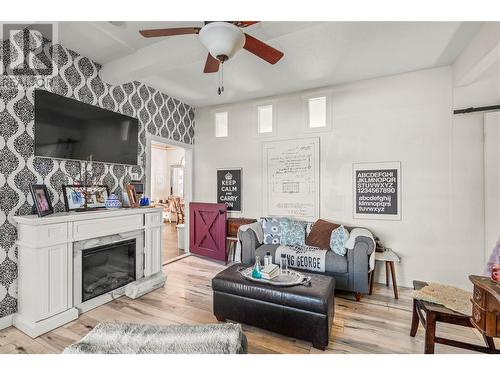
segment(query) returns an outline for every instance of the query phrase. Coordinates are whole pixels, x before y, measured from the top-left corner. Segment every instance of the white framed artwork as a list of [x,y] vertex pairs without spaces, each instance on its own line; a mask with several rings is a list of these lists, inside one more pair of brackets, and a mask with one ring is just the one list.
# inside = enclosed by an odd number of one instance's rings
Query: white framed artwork
[[319,191],[320,166],[319,153],[319,136],[310,138],[283,140],[263,143],[263,213],[267,216],[282,216],[313,220],[319,218],[319,204],[320,200]]

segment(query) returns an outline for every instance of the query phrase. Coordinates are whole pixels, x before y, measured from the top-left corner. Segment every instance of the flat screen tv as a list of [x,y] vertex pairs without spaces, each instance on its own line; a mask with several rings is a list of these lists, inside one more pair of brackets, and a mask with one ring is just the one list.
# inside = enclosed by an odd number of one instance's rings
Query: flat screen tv
[[94,161],[122,164],[137,165],[138,145],[138,120],[134,118],[42,90],[35,90],[35,156],[65,159],[88,160],[91,154]]

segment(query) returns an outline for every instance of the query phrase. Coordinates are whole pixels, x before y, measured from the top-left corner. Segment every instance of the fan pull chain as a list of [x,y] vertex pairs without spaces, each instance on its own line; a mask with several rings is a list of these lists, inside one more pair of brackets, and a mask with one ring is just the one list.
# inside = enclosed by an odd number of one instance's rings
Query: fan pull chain
[[220,95],[224,92],[223,79],[224,79],[223,72],[223,68],[224,64],[222,62],[221,65],[221,69],[219,71],[219,81],[218,94]]

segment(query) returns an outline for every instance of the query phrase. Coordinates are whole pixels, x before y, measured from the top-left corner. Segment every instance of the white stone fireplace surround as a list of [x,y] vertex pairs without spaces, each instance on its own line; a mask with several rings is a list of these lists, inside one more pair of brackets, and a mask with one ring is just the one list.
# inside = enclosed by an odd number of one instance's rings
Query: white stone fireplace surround
[[112,291],[103,294],[83,302],[82,289],[82,251],[105,245],[109,245],[131,239],[135,239],[135,251],[136,281],[144,277],[144,267],[143,263],[144,251],[144,231],[133,231],[131,232],[122,233],[86,240],[78,241],[73,244],[73,302],[75,307],[82,313],[108,302],[124,294],[125,286],[120,287]]
[[33,338],[78,318],[79,314],[110,301],[124,294],[124,286],[86,301],[82,302],[81,284],[82,280],[81,257],[83,250],[132,238],[136,240],[136,280],[161,271],[162,263],[162,208],[137,208],[99,211],[59,213],[40,218],[34,215],[14,217],[18,231],[18,310],[13,319],[13,325]]

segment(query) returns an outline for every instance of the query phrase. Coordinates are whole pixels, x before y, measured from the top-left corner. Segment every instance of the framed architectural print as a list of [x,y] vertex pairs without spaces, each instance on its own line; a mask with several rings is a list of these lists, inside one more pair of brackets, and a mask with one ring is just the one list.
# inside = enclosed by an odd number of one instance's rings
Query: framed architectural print
[[42,217],[53,213],[54,211],[50,199],[46,185],[31,185],[31,192],[38,217]]
[[353,164],[353,217],[357,219],[401,220],[401,162],[378,162],[376,163],[359,163]]
[[319,217],[320,157],[319,149],[320,145],[319,137],[264,142],[262,150],[263,174],[263,215],[268,216],[283,216],[299,218],[312,221]]

